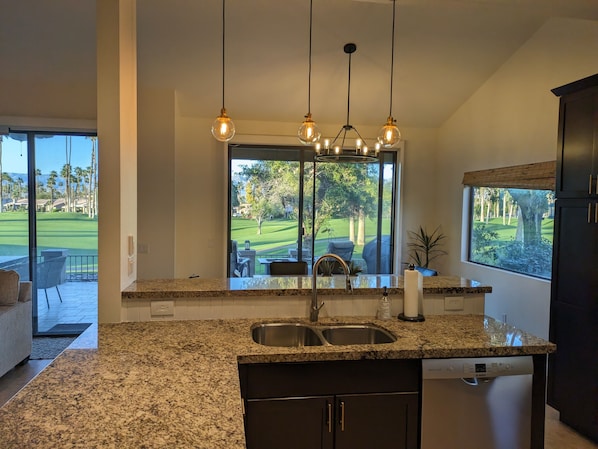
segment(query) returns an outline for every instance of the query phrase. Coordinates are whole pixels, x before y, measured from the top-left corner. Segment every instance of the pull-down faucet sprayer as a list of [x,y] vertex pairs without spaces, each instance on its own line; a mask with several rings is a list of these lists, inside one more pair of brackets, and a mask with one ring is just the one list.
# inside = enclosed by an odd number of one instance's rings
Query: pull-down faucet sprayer
[[325,260],[331,258],[336,260],[341,266],[345,275],[345,287],[347,292],[352,292],[353,291],[350,278],[350,270],[346,262],[336,254],[328,253],[320,257],[314,264],[312,270],[312,294],[310,308],[310,322],[318,322],[319,312],[325,302],[318,304],[317,293],[317,275],[320,264]]

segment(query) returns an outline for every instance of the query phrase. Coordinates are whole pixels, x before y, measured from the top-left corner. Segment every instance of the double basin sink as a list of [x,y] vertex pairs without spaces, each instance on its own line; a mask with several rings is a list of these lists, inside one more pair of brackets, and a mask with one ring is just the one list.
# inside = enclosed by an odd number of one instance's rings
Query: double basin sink
[[256,343],[268,346],[291,347],[337,345],[376,344],[393,343],[397,338],[386,330],[373,324],[340,324],[326,325],[280,322],[275,323],[258,323],[253,325],[251,329],[252,338]]

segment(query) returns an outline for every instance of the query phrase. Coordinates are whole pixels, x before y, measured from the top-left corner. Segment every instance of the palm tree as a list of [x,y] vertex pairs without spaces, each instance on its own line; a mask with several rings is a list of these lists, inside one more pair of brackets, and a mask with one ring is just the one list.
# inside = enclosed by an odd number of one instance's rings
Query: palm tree
[[50,191],[51,195],[51,206],[49,207],[53,208],[54,200],[54,195],[58,173],[54,170],[52,170],[49,175],[47,181],[47,186]]

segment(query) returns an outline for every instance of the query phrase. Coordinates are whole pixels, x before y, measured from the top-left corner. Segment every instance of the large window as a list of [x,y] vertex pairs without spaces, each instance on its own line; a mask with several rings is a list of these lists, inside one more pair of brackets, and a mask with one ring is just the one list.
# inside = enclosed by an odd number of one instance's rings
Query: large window
[[[468,261],[545,279],[551,279],[554,202],[554,176],[554,163],[543,163],[470,173],[466,173],[464,183],[471,186],[469,222],[470,235]],[[552,172],[546,168],[552,168]]]
[[230,167],[230,276],[249,276],[257,274],[269,274],[269,264],[276,260],[306,260],[310,266],[316,258],[328,252],[334,252],[346,260],[354,271],[365,273],[390,273],[392,269],[393,237],[393,223],[397,173],[396,152],[383,152],[379,163],[314,163],[312,149],[297,147],[231,146],[229,155]]

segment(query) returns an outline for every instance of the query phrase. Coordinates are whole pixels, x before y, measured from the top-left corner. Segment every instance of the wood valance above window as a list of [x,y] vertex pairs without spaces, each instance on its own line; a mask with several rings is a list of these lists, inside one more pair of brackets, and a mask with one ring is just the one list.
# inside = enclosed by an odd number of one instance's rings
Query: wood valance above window
[[536,163],[468,172],[464,173],[463,184],[467,186],[484,187],[514,188],[544,190],[555,190],[556,174],[556,160]]

